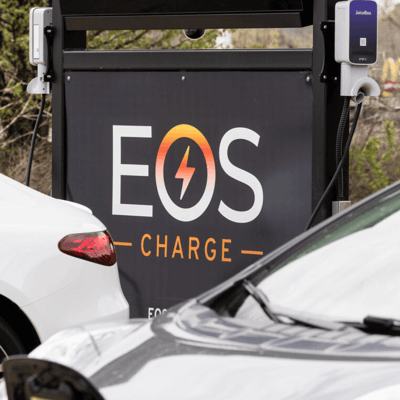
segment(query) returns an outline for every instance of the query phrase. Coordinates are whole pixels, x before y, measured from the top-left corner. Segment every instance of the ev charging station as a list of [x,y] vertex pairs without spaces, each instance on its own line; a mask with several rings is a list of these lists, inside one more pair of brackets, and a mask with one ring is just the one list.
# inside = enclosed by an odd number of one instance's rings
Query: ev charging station
[[[380,87],[367,76],[367,67],[376,57],[376,14],[369,14],[376,3],[369,0],[338,2],[334,0],[271,0],[176,2],[95,1],[53,0],[50,50],[46,70],[41,66],[35,86],[51,84],[53,112],[53,196],[87,205],[105,224],[116,242],[122,288],[130,304],[132,317],[150,317],[221,282],[302,232],[334,175],[344,151],[336,151],[338,127],[341,123],[341,143],[346,141],[349,134],[347,97],[360,101],[364,95],[376,95]],[[278,28],[293,28],[313,25],[314,44],[312,49],[178,50],[86,51],[86,30]],[[324,197],[316,221],[325,219],[348,198],[348,162],[343,156],[340,196],[336,187]],[[354,19],[351,13],[355,6],[358,18]],[[335,15],[343,14],[335,25]],[[370,18],[366,26],[362,16]]]

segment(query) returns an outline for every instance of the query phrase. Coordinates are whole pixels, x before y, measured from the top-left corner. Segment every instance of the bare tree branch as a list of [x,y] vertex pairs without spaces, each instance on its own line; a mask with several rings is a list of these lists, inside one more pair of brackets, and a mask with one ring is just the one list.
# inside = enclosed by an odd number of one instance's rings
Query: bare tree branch
[[123,45],[116,46],[116,47],[114,48],[118,50],[123,48],[130,44],[131,44],[142,38],[148,31],[146,30],[139,34],[137,36],[130,40],[123,43]]
[[15,117],[13,119],[6,127],[1,130],[0,131],[0,135],[4,132],[8,130],[25,112],[28,105],[33,95],[30,95],[27,101],[23,107],[23,108],[19,114]]
[[400,29],[400,24],[396,21],[395,21],[391,15],[387,15],[387,19],[395,26],[399,29]]
[[[33,135],[33,131],[30,131],[30,132],[20,135],[17,137],[4,142],[2,146],[3,147],[9,146],[11,144],[19,140],[24,137],[31,135]],[[47,139],[37,134],[37,136],[36,137],[40,139]]]

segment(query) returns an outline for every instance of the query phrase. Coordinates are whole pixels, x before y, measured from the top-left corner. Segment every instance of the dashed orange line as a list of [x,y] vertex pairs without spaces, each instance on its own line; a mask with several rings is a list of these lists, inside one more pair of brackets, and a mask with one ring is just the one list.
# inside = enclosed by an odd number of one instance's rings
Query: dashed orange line
[[114,242],[114,245],[121,246],[132,246],[132,243],[124,242]]
[[263,255],[263,252],[259,251],[254,251],[242,250],[241,252],[242,254],[257,255]]

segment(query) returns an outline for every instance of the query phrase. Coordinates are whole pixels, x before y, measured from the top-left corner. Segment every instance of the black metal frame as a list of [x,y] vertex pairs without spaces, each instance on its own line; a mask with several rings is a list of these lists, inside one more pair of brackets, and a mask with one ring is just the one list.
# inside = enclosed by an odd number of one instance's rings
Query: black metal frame
[[215,50],[190,50],[122,51],[118,52],[112,51],[92,51],[72,50],[64,52],[64,70],[161,70],[165,71],[200,70],[228,70],[232,71],[245,70],[296,70],[303,71],[312,69],[312,52],[309,48],[305,50],[269,50],[265,51],[255,50],[231,50],[227,51]]
[[[325,21],[334,20],[335,14],[335,5],[339,0],[319,0],[314,2],[313,47],[313,99],[314,103],[313,130],[313,137],[312,206],[313,210],[319,201],[334,174],[336,169],[335,156],[335,148],[336,136],[344,101],[343,97],[340,96],[340,85],[333,83],[322,83],[320,80],[320,75],[324,67],[325,57],[325,50],[324,37],[321,29],[320,22]],[[328,197],[315,220],[314,224],[318,223],[332,215],[332,206],[333,192]],[[344,169],[344,195],[348,197],[348,187],[349,183],[348,162],[346,162]],[[344,141],[346,141],[349,133],[348,125],[345,130]]]
[[195,2],[187,0],[164,1],[156,0],[149,0],[145,2],[117,0],[113,2],[106,0],[87,1],[75,0],[61,0],[61,9],[65,18],[65,26],[67,30],[127,29],[184,29],[190,27],[194,27],[206,29],[217,28],[294,27],[299,27],[312,24],[312,8],[313,0],[238,0],[234,1],[228,0]]
[[204,29],[213,29],[254,28],[260,28],[269,27],[273,28],[288,27],[302,27],[304,23],[298,13],[283,13],[279,14],[247,14],[246,16],[240,15],[224,15],[224,23],[221,28],[221,15],[202,15],[188,16],[184,19],[179,16],[165,16],[161,19],[157,16],[102,16],[80,17],[65,17],[65,25],[67,30],[101,30],[105,26],[110,30],[157,29],[185,29],[189,26],[201,27]]
[[[338,0],[322,0],[314,1],[312,13],[314,24],[314,49],[298,50],[207,50],[185,51],[86,51],[86,30],[93,29],[166,29],[185,27],[219,28],[264,27],[293,27],[304,26],[310,22],[310,14],[294,16],[290,13],[251,14],[241,15],[132,16],[122,15],[85,15],[63,16],[61,12],[60,0],[53,0],[53,26],[54,30],[53,55],[54,78],[53,83],[53,168],[52,195],[62,199],[66,198],[65,110],[64,75],[67,70],[156,70],[162,65],[162,70],[284,70],[310,71],[310,82],[313,86],[313,134],[312,209],[317,204],[335,171],[335,145],[336,133],[344,101],[340,96],[340,85],[333,82],[324,83],[320,81],[320,75],[324,65],[325,55],[324,39],[320,26],[320,22],[334,19],[334,6]],[[331,215],[332,195],[323,206],[316,222],[323,220]],[[345,171],[345,196],[348,196],[348,162]],[[344,141],[349,133],[347,128]]]

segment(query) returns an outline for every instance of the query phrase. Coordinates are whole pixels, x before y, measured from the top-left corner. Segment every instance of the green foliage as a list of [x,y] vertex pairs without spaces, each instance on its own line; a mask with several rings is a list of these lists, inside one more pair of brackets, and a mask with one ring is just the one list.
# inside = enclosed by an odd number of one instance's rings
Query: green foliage
[[399,156],[400,146],[396,145],[396,133],[397,129],[393,121],[383,121],[383,139],[376,137],[369,138],[362,146],[353,146],[350,152],[350,172],[351,180],[356,183],[363,186],[363,197],[382,189],[399,179],[400,171],[400,160]]
[[[30,95],[26,91],[27,85],[31,79],[35,76],[35,68],[29,64],[29,10],[33,7],[48,6],[48,0],[0,0],[0,115],[0,136],[7,145],[7,139],[14,139],[27,133],[32,131],[32,124],[38,109],[40,99]],[[44,125],[48,124],[48,119],[45,118]],[[50,103],[49,101],[46,108],[49,109]]]
[[10,148],[4,147],[0,147],[0,151],[6,153],[7,155],[10,154],[11,150]]
[[248,49],[252,48],[257,49],[265,48],[272,49],[280,47],[279,44],[279,39],[281,35],[279,30],[273,29],[241,29],[233,32],[232,41],[233,47],[238,48]]
[[222,32],[218,30],[208,30],[202,39],[194,41],[187,39],[183,34],[182,30],[167,30],[163,31],[159,30],[150,31],[146,30],[142,30],[132,31],[125,30],[121,31],[89,31],[87,34],[87,46],[88,50],[109,50],[154,49],[201,49],[214,48],[217,37],[221,35]]

